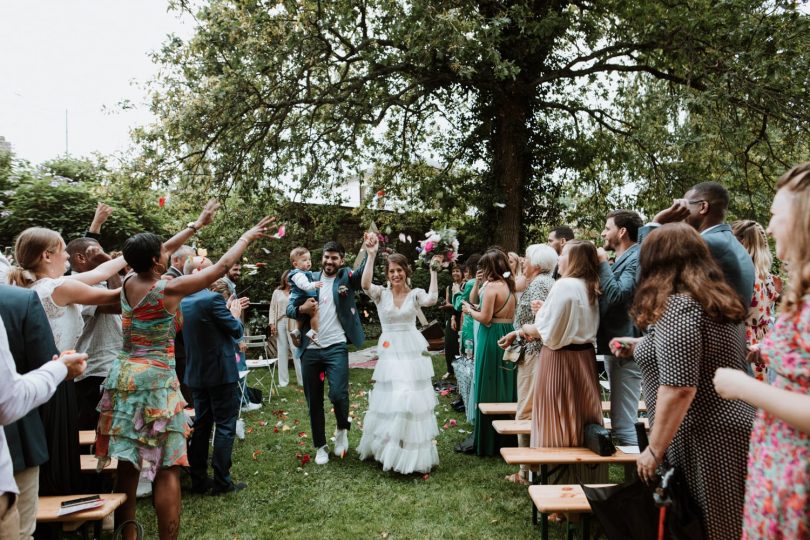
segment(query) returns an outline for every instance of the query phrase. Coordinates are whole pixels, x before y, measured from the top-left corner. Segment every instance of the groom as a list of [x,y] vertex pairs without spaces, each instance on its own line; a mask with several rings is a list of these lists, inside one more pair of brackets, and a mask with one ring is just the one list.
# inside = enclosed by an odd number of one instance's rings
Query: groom
[[[321,466],[330,460],[326,443],[324,409],[323,404],[324,374],[329,383],[329,398],[333,405],[337,423],[334,454],[342,458],[348,450],[349,411],[348,358],[347,341],[357,346],[361,345],[365,338],[355,303],[355,292],[361,290],[361,278],[366,260],[354,271],[344,266],[345,250],[341,244],[330,240],[323,247],[322,272],[313,274],[313,279],[324,282],[317,299],[310,298],[298,308],[292,303],[288,304],[287,315],[291,318],[307,317],[301,332],[302,338],[300,349],[304,391],[308,404],[313,442],[317,450],[315,462]],[[319,313],[320,329],[318,333],[318,346],[306,337],[309,326],[308,317],[317,309]]]

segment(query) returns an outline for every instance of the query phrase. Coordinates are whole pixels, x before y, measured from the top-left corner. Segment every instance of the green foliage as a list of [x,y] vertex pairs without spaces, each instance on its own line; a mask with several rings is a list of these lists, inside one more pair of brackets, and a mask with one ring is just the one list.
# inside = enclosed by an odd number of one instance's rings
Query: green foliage
[[144,167],[158,182],[179,182],[201,193],[267,194],[269,198],[320,191],[331,195],[348,179],[361,177],[412,209],[435,211],[463,232],[470,221],[478,243],[498,242],[511,249],[562,221],[591,231],[611,207],[628,206],[654,211],[694,179],[717,178],[742,191],[735,199],[734,213],[759,216],[775,173],[808,155],[802,141],[806,140],[810,31],[807,18],[794,1],[704,0],[682,4],[661,1],[572,3],[513,0],[507,2],[370,0],[251,2],[212,0],[176,4],[196,14],[197,32],[188,42],[173,36],[155,56],[162,74],[154,81],[152,107],[161,122],[138,132]]
[[[95,162],[85,159],[61,158],[46,162],[36,169],[26,162],[15,160],[11,154],[0,155],[0,245],[11,246],[16,236],[26,228],[36,226],[51,228],[61,233],[66,242],[83,235],[92,221],[98,201],[109,203],[115,209],[102,229],[102,244],[109,250],[119,248],[128,237],[138,232],[147,231],[165,234],[170,220],[158,206],[155,192],[143,192],[130,189],[119,171],[111,171],[101,159]],[[152,198],[151,206],[145,201]]]

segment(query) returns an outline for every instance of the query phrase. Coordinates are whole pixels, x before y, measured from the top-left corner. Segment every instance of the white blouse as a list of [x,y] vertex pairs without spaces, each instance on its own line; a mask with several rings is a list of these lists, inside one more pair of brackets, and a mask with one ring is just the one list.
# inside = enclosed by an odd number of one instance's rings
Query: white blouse
[[70,304],[66,306],[60,306],[56,304],[52,297],[54,290],[64,283],[65,277],[55,279],[49,278],[41,278],[30,287],[37,292],[50,324],[58,351],[71,350],[75,348],[82,331],[84,323],[81,313],[81,306],[77,304]]
[[579,278],[561,278],[555,282],[541,308],[537,313],[535,319],[535,324],[543,340],[544,345],[555,350],[573,344],[595,343],[595,339],[599,324],[598,301],[590,302],[585,282]]

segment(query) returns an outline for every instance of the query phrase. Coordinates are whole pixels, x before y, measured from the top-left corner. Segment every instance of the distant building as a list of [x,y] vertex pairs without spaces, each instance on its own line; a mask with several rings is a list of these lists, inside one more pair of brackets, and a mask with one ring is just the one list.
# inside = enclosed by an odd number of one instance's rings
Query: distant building
[[6,153],[4,152],[6,152],[10,153],[12,149],[12,145],[9,141],[5,139],[5,137],[0,135],[0,152]]

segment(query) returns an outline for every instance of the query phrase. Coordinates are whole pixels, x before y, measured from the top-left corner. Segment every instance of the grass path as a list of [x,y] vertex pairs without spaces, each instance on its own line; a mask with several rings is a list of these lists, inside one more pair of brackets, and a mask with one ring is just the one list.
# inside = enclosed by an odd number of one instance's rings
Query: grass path
[[[448,406],[455,396],[439,397],[438,418],[440,427],[453,418],[459,424],[442,432],[437,439],[441,464],[427,477],[383,472],[375,461],[358,461],[355,450],[361,435],[359,428],[350,430],[351,451],[344,461],[333,457],[327,466],[316,466],[313,461],[301,467],[296,454],[309,453],[313,460],[306,404],[302,390],[290,385],[260,410],[244,415],[249,433],[244,441],[237,440],[234,448],[232,473],[235,480],[247,482],[249,488],[239,493],[221,497],[199,496],[184,492],[181,539],[331,539],[384,538],[500,538],[507,539],[539,537],[539,529],[532,526],[530,505],[526,488],[508,483],[502,478],[514,470],[498,458],[481,458],[454,453],[453,447],[467,435],[459,430],[470,430],[465,418]],[[352,369],[350,375],[351,411],[361,421],[366,408],[372,369]],[[138,503],[138,519],[146,527],[146,538],[156,538],[156,520],[150,499]],[[433,365],[437,374],[444,373],[444,359],[436,355]],[[562,538],[564,533],[561,525],[551,525],[552,538]],[[334,416],[327,414],[327,434],[334,431]],[[273,430],[279,420],[290,429]]]

